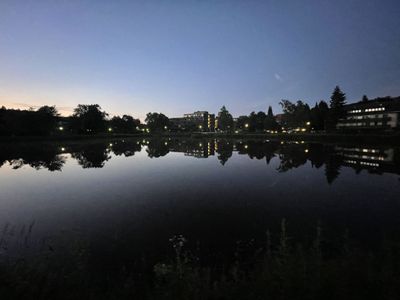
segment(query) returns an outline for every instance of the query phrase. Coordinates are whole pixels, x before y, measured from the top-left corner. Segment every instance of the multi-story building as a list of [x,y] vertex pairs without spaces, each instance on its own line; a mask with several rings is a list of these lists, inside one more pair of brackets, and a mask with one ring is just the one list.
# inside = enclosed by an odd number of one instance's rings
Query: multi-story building
[[350,104],[345,106],[346,113],[344,118],[340,119],[337,125],[337,129],[344,130],[374,130],[378,129],[383,130],[394,130],[400,128],[400,97],[394,98],[387,97],[383,98],[378,98],[371,100]]
[[174,125],[176,127],[183,129],[190,129],[198,131],[202,131],[206,132],[215,130],[215,114],[210,114],[206,111],[197,111],[193,113],[184,114],[184,116],[179,118],[171,118],[170,120]]

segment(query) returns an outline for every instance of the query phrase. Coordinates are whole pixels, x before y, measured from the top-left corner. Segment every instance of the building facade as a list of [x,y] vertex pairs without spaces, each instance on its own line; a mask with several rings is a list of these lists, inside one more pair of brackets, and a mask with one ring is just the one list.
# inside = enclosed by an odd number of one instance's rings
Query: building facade
[[213,132],[215,129],[215,114],[210,114],[206,111],[197,111],[195,112],[186,114],[182,117],[176,118],[170,118],[170,122],[173,124],[176,129],[185,130],[189,130],[207,132]]
[[339,130],[398,130],[400,127],[400,97],[394,98],[386,97],[384,98],[378,98],[371,100],[350,104],[345,106],[345,116],[338,121],[337,128]]

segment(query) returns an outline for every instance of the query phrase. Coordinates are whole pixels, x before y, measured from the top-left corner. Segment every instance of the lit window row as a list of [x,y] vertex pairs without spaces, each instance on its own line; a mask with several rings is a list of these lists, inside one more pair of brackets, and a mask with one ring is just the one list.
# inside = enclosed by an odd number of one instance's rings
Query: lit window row
[[357,162],[353,160],[346,160],[343,162],[347,163],[352,164],[357,164]]
[[349,111],[349,113],[360,113],[363,111],[361,110],[353,110]]
[[379,163],[364,162],[360,162],[361,165],[363,165],[375,167],[379,167]]
[[386,109],[383,107],[380,107],[376,108],[366,109],[365,112],[370,112],[379,111],[383,111]]

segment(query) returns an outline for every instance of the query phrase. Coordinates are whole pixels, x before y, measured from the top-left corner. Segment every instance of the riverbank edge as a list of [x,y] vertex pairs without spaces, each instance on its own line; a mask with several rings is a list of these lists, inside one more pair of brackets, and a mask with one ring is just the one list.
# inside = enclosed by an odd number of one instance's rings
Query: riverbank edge
[[188,138],[217,138],[240,139],[260,139],[283,140],[293,141],[300,140],[315,142],[337,142],[341,143],[345,142],[358,143],[366,143],[379,144],[386,143],[400,145],[400,132],[391,133],[357,134],[329,133],[300,133],[286,134],[280,133],[276,134],[260,133],[225,133],[203,132],[195,132],[193,133],[172,133],[144,134],[140,133],[136,134],[110,134],[88,135],[66,135],[44,136],[24,136],[0,137],[0,143],[21,142],[32,142],[39,141],[43,142],[62,141],[90,141],[107,139],[130,138]]

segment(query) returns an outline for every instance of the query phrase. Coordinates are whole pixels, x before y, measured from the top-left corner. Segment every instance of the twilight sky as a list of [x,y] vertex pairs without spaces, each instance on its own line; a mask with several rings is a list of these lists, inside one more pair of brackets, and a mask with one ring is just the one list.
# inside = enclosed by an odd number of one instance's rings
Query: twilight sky
[[223,104],[236,116],[266,109],[270,104],[276,113],[280,111],[278,103],[281,99],[303,100],[312,105],[319,99],[328,100],[335,85],[339,84],[347,95],[350,102],[361,99],[363,94],[373,97],[389,95],[400,96],[400,1],[337,0],[295,1],[255,1],[251,0],[233,1],[205,0],[189,1],[142,1],[28,0],[0,0],[0,105],[22,108],[47,104],[57,106],[63,114],[69,114],[78,103],[98,103],[110,114],[128,113],[143,119],[148,111],[162,112],[171,117],[196,110],[206,110],[216,113]]

